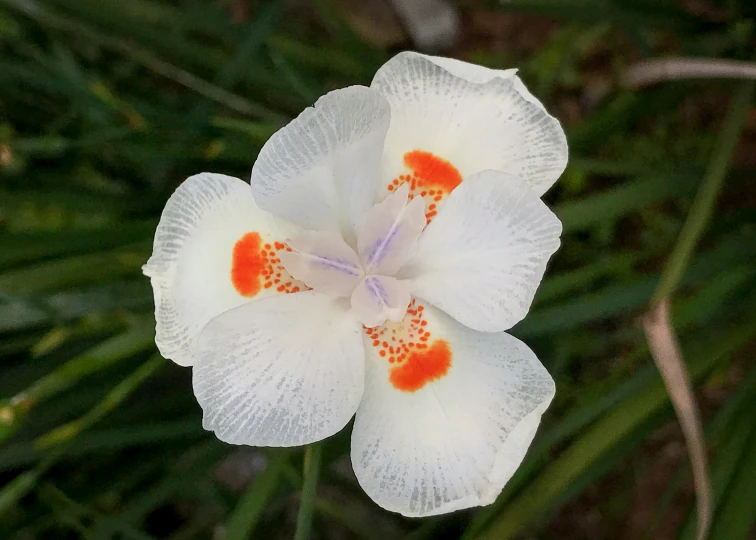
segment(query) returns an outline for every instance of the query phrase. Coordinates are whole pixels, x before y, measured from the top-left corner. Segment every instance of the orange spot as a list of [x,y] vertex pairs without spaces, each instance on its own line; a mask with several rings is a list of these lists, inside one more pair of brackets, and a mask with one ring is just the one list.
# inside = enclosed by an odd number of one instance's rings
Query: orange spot
[[451,364],[451,351],[447,342],[443,340],[435,340],[429,350],[422,352],[412,352],[405,363],[392,368],[389,377],[391,383],[396,389],[407,392],[414,392],[420,389],[428,383],[441,378],[446,375]]
[[[368,342],[375,348],[378,356],[387,360],[390,365],[388,376],[392,385],[400,391],[413,392],[421,388],[427,383],[441,378],[446,374],[451,364],[451,351],[449,343],[442,339],[433,339],[432,334],[432,324],[425,320],[424,307],[416,305],[416,301],[412,300],[404,319],[398,323],[389,321],[376,328],[364,328],[366,336],[370,338]],[[382,340],[378,338],[385,335]]]
[[[285,269],[281,265],[271,244],[262,244],[260,233],[250,232],[242,236],[233,247],[232,258],[231,281],[238,293],[247,297],[255,297],[262,288],[269,289],[276,286],[275,291],[289,293],[301,291],[300,287],[307,288],[300,282],[294,281]],[[284,243],[274,242],[275,250],[280,251],[288,248]],[[295,283],[299,285],[292,287]]]
[[267,258],[261,254],[261,238],[258,232],[250,232],[241,237],[234,246],[232,256],[231,281],[238,293],[246,297],[253,297],[260,291],[260,278],[267,262]]
[[418,179],[421,186],[432,186],[435,188],[440,188],[447,193],[451,192],[455,188],[461,183],[462,177],[458,170],[449,162],[429,152],[420,150],[414,150],[404,154],[404,162],[407,167],[412,170]]

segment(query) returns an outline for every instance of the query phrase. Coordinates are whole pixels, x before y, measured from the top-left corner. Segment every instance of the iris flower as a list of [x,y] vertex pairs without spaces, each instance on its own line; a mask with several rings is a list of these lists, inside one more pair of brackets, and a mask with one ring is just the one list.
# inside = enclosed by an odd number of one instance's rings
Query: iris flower
[[450,59],[402,52],[379,69],[370,87],[356,86],[332,91],[271,137],[261,150],[249,182],[208,172],[188,178],[168,200],[155,236],[153,254],[143,269],[155,288],[156,342],[162,354],[182,366],[193,366],[193,390],[203,410],[203,426],[230,444],[285,447],[309,444],[336,434],[354,417],[350,457],[358,481],[368,495],[381,507],[409,516],[434,515],[493,502],[521,462],[556,389],[550,376],[527,345],[504,332],[526,316],[551,255],[558,249],[562,224],[539,198],[560,176],[567,162],[566,138],[559,124],[526,89],[513,70],[497,71]]

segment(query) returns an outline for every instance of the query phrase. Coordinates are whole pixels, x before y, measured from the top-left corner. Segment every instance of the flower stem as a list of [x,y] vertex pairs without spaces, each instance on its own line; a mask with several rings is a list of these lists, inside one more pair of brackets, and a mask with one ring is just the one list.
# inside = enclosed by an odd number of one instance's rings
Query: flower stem
[[303,483],[296,529],[294,540],[307,540],[310,535],[312,520],[316,497],[317,485],[321,466],[322,456],[322,443],[314,443],[307,446],[305,450],[303,468]]

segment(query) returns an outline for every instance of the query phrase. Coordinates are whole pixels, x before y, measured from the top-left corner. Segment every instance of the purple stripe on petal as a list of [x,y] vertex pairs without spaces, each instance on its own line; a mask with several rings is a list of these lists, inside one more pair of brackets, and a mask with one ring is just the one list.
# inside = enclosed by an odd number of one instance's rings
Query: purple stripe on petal
[[342,258],[332,258],[316,256],[316,264],[322,267],[335,270],[349,275],[356,276],[360,276],[360,267],[352,262]]
[[384,305],[388,305],[388,293],[380,279],[376,277],[369,277],[365,279],[365,284],[372,297],[376,299],[381,301]]
[[397,226],[390,229],[387,234],[375,241],[369,248],[367,256],[367,266],[378,266],[390,251],[392,241],[394,240],[400,227]]

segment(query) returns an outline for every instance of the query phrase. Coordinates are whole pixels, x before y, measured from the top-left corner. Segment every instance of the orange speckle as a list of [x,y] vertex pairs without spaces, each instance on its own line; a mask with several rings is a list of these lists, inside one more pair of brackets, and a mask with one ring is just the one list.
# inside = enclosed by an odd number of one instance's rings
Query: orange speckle
[[404,162],[407,167],[412,170],[419,179],[421,185],[432,186],[439,188],[449,193],[461,183],[462,177],[458,170],[449,162],[429,152],[420,150],[414,150],[404,154]]
[[247,297],[254,297],[260,290],[260,280],[261,274],[267,262],[266,258],[261,252],[261,238],[258,232],[250,232],[241,237],[234,246],[232,254],[231,280],[234,287],[240,295]]
[[410,354],[406,362],[391,369],[389,377],[391,383],[396,389],[407,392],[414,392],[420,389],[428,383],[441,378],[446,375],[451,365],[451,351],[447,342],[443,340],[435,340],[428,351],[422,352],[414,352]]
[[[277,284],[276,291],[285,293],[298,292],[301,286],[307,289],[301,282],[295,281],[280,263],[280,259],[276,257],[277,252],[288,248],[285,244],[278,242],[263,244],[259,233],[255,232],[250,232],[241,237],[234,246],[232,256],[231,280],[234,287],[242,296],[253,297],[259,293],[261,289],[270,289]],[[300,285],[292,287],[296,282]],[[278,284],[284,281],[283,286]]]
[[[412,300],[404,319],[398,323],[389,321],[376,328],[364,328],[365,333],[370,339],[369,343],[375,348],[378,356],[387,360],[390,365],[388,372],[389,382],[399,391],[414,392],[430,382],[441,378],[446,374],[451,364],[451,351],[449,343],[445,340],[432,337],[433,322],[426,321],[423,306],[416,305],[416,301]],[[378,336],[384,336],[381,340]]]

